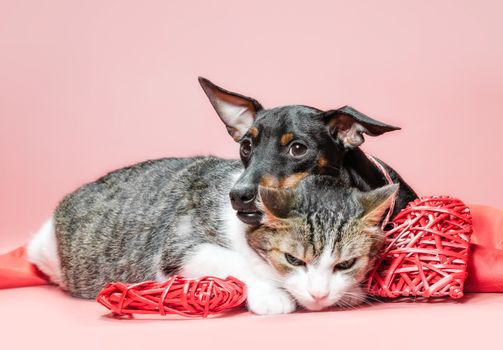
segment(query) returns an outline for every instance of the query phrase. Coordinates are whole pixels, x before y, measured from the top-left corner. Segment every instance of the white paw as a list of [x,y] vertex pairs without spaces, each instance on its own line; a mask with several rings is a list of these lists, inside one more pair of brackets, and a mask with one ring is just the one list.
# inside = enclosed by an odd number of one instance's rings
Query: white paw
[[356,288],[350,290],[345,293],[342,297],[336,304],[337,306],[345,308],[353,308],[363,303],[366,299],[366,295],[360,287],[354,287]]
[[261,315],[284,314],[293,312],[296,308],[296,303],[288,293],[280,289],[268,287],[269,288],[259,287],[249,287],[247,301],[248,309],[253,313]]

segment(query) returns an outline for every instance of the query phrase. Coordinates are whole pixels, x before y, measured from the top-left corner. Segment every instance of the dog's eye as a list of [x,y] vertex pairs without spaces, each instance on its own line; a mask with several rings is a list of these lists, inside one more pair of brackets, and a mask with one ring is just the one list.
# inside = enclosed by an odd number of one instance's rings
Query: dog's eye
[[298,142],[294,142],[290,147],[289,152],[293,157],[300,157],[304,156],[307,152],[307,146],[306,146],[303,144]]
[[306,264],[305,262],[295,257],[288,253],[285,253],[285,258],[289,264],[290,264],[294,266],[305,266]]
[[240,148],[240,152],[241,154],[244,158],[248,158],[250,156],[252,149],[252,145],[250,141],[248,140],[244,140],[241,144]]
[[354,266],[355,263],[357,259],[355,258],[354,258],[342,262],[336,265],[335,264],[334,270],[345,270],[349,269]]

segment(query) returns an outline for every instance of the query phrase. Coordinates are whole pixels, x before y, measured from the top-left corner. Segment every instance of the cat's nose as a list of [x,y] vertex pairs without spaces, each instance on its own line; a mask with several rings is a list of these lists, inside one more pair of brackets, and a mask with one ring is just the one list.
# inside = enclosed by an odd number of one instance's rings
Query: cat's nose
[[315,292],[310,292],[311,297],[315,300],[314,301],[318,303],[323,301],[327,299],[329,294],[329,292],[327,291],[317,291]]

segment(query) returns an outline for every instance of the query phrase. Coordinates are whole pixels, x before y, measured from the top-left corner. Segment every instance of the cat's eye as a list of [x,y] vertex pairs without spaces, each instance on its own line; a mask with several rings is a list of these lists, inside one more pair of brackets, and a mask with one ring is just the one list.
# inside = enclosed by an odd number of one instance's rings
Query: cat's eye
[[240,150],[241,156],[245,157],[243,158],[248,158],[250,155],[252,151],[252,145],[250,140],[245,140],[241,143]]
[[308,149],[307,146],[299,142],[293,142],[290,147],[289,152],[290,155],[297,158],[304,156],[307,152]]
[[357,259],[355,258],[341,262],[336,265],[335,264],[334,270],[345,270],[349,269],[355,265]]
[[304,261],[297,258],[288,253],[285,253],[285,258],[289,264],[293,265],[294,266],[305,266],[306,264]]

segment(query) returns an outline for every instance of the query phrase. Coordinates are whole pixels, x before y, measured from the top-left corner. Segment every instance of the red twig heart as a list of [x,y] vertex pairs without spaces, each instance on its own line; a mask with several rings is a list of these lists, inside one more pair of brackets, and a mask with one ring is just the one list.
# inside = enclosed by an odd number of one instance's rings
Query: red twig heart
[[158,314],[162,315],[173,314],[189,317],[206,317],[211,314],[217,314],[238,307],[246,301],[246,284],[233,277],[223,279],[207,276],[199,278],[186,278],[176,275],[163,282],[147,281],[134,284],[116,283],[110,283],[97,295],[97,301],[117,315],[146,314]]
[[460,299],[463,295],[463,288],[466,277],[469,244],[472,231],[472,221],[469,208],[460,200],[444,196],[434,196],[418,199],[411,203],[397,215],[391,223],[392,227],[386,234],[386,247],[369,275],[367,286],[369,294],[382,297],[395,298],[401,296],[438,297],[445,296]]

